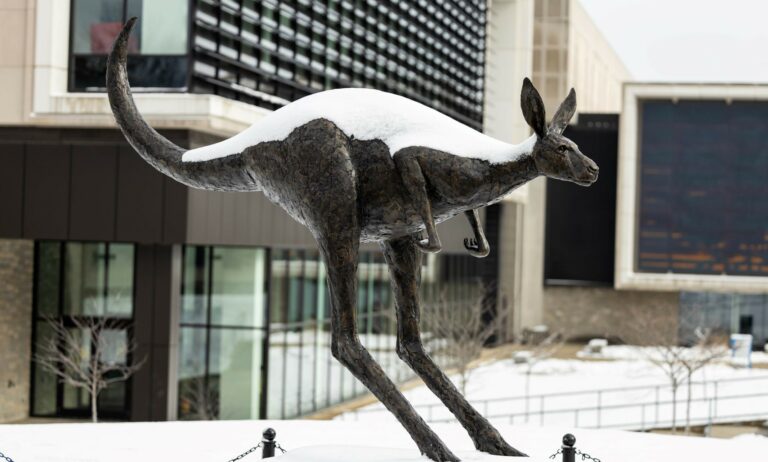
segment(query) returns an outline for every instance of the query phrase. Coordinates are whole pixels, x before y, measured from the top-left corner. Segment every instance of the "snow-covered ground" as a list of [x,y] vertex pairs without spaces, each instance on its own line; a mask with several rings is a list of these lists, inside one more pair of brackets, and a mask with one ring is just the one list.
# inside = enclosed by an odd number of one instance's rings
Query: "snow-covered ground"
[[[379,422],[374,425],[351,422],[295,421],[244,421],[84,424],[0,425],[0,451],[19,462],[125,462],[146,461],[225,462],[258,443],[265,426],[273,427],[277,432],[276,441],[289,452],[274,460],[283,462],[426,462],[403,429],[395,422]],[[768,437],[744,436],[731,440],[675,436],[667,436],[611,430],[575,430],[566,426],[539,427],[502,425],[499,429],[512,444],[530,455],[529,462],[552,462],[548,457],[559,448],[562,435],[573,431],[577,438],[576,448],[605,462],[678,462],[692,460],[699,462],[750,462],[760,460],[768,451]],[[456,454],[465,461],[499,462],[503,460],[518,460],[490,456],[476,452],[463,429],[458,424],[433,424],[433,428]],[[243,461],[260,460],[258,453],[246,457]]]
[[[607,348],[606,357],[632,358],[606,361],[547,359],[535,366],[530,377],[530,400],[524,399],[526,365],[515,364],[512,360],[503,360],[481,366],[471,375],[466,395],[479,411],[496,423],[533,423],[545,425],[561,425],[565,423],[581,427],[613,427],[635,429],[670,426],[672,418],[672,395],[665,375],[659,368],[641,359],[636,350]],[[709,366],[694,374],[693,382],[703,382],[692,387],[691,420],[696,423],[717,422],[768,419],[768,369],[735,368],[724,361]],[[404,393],[428,421],[452,420],[452,415],[426,387],[420,386]],[[380,404],[373,404],[357,412],[342,413],[340,420],[384,420],[393,419]],[[677,423],[683,422],[687,389],[684,385],[678,392]]]

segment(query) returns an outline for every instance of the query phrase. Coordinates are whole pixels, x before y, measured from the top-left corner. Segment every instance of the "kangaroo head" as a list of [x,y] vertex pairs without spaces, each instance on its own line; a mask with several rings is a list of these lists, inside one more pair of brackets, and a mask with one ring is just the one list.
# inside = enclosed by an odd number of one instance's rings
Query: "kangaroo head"
[[599,170],[597,165],[580,151],[575,143],[561,134],[576,111],[576,97],[573,88],[558,109],[548,127],[546,125],[545,110],[543,102],[538,92],[527,77],[524,81],[521,96],[521,105],[525,119],[534,131],[537,137],[532,153],[536,167],[541,174],[551,178],[573,182],[583,186],[589,186],[597,180]]

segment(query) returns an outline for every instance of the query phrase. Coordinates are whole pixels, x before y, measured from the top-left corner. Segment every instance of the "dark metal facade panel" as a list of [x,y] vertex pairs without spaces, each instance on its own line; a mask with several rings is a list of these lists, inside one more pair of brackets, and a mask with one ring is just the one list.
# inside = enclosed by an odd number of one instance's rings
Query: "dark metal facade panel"
[[0,148],[0,185],[0,236],[7,238],[22,238],[22,220],[24,185],[24,147],[20,144],[2,144]]
[[117,167],[117,146],[111,145],[102,146],[96,145],[72,145],[71,160],[69,239],[76,240],[104,240],[104,236],[115,236],[115,212]]
[[[158,243],[183,243],[186,235],[187,188],[158,173],[143,161],[126,142],[122,134],[116,129],[71,129],[16,127],[0,127],[0,194],[0,237],[11,238]],[[163,131],[172,141],[182,146],[189,145],[189,132],[185,130]]]
[[174,243],[186,242],[187,220],[187,210],[188,194],[189,188],[169,178],[164,177],[163,229],[163,235],[162,242],[167,244]]
[[280,208],[272,203],[260,192],[248,193],[231,193],[190,190],[188,205],[187,242],[208,245],[254,245],[284,247],[307,247],[314,248],[316,244],[314,238],[304,226],[295,221]]
[[25,186],[24,190],[23,237],[35,239],[61,239],[68,237],[69,221],[70,189],[70,173],[71,149],[69,145],[53,144],[28,144],[26,148],[24,178]]
[[118,161],[118,169],[116,209],[117,209],[115,238],[119,241],[131,241],[143,243],[161,242],[163,238],[162,234],[163,210],[163,188],[164,178],[137,155],[130,146],[123,146],[119,148]]
[[131,421],[143,421],[174,420],[175,415],[176,398],[172,391],[176,384],[175,369],[173,365],[177,360],[176,350],[178,346],[178,319],[181,285],[181,246],[163,245],[147,245],[141,244],[136,246],[134,317],[134,325],[139,326],[133,333],[138,346],[136,354],[137,360],[145,359],[146,363],[132,378],[131,401]]
[[193,0],[190,40],[192,61],[190,91],[198,93],[211,93],[272,109],[312,93],[333,88],[360,87],[374,88],[399,94],[424,103],[474,128],[482,128],[486,22],[487,6],[485,0],[469,0],[440,2],[395,0],[379,1],[291,0],[229,1]]

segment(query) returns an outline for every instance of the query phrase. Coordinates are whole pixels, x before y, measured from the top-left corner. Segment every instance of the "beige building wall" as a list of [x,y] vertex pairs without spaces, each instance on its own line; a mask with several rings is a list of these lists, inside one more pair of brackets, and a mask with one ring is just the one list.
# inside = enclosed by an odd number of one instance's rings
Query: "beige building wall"
[[558,106],[570,88],[575,88],[577,94],[578,112],[620,112],[622,105],[622,85],[631,79],[628,70],[586,12],[578,0],[536,0],[534,16],[535,29],[534,34],[533,80],[540,92],[550,115]]
[[10,422],[27,418],[29,410],[30,384],[30,369],[33,269],[33,242],[24,240],[0,240],[0,422]]
[[3,92],[3,103],[0,107],[0,124],[15,124],[23,120],[28,97],[31,93],[31,63],[28,58],[34,54],[34,41],[30,41],[28,33],[30,26],[30,21],[34,21],[34,0],[5,0],[0,2],[0,86]]
[[626,67],[591,19],[578,0],[570,0],[567,66],[567,86],[577,90],[579,112],[590,113],[614,113],[621,112],[623,97],[622,89],[624,83],[631,80],[631,75]]
[[[484,125],[486,133],[498,139],[512,143],[518,143],[530,136],[530,129],[525,121],[520,108],[520,93],[523,79],[532,74],[533,46],[533,22],[534,0],[492,0],[488,16]],[[524,214],[527,207],[529,184],[513,192],[501,204],[501,216],[502,238],[497,249],[492,249],[499,256],[499,289],[504,295],[512,312],[508,319],[508,334],[513,335],[520,332],[521,327],[531,322],[529,318],[540,314],[540,310],[529,311],[528,293],[523,287],[525,276],[524,268],[525,252]]]
[[672,339],[677,337],[678,325],[679,293],[638,291],[618,291],[608,287],[548,287],[544,293],[545,304],[547,308],[544,313],[544,322],[552,332],[564,333],[568,339],[582,341],[597,337],[620,341],[631,344],[643,344],[648,338],[644,329],[650,324],[658,331],[653,333],[655,338]]
[[[621,108],[623,82],[630,79],[628,71],[577,0],[536,0],[533,15],[534,32],[533,39],[532,79],[543,99],[549,116],[553,115],[571,87],[576,89],[579,112],[619,112]],[[523,218],[523,235],[521,301],[524,307],[521,327],[530,327],[542,323],[549,325],[554,329],[562,325],[552,313],[558,311],[555,299],[547,293],[552,289],[544,287],[544,252],[546,197],[546,180],[542,178],[530,183]]]

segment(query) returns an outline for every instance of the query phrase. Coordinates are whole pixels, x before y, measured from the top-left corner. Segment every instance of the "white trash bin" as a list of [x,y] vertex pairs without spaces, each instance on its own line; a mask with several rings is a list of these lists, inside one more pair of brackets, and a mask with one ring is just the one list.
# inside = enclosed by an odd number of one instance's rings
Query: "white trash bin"
[[736,366],[751,368],[751,357],[753,336],[749,334],[731,334],[730,338],[731,358],[731,363]]

